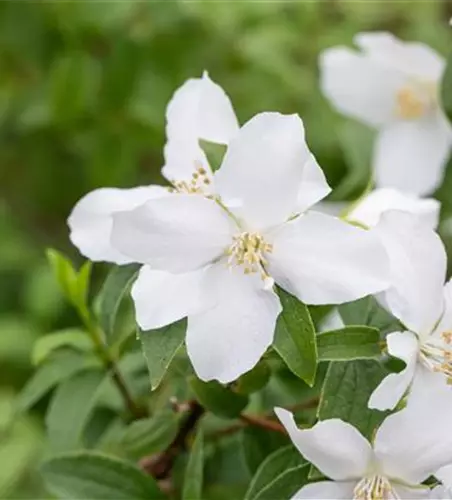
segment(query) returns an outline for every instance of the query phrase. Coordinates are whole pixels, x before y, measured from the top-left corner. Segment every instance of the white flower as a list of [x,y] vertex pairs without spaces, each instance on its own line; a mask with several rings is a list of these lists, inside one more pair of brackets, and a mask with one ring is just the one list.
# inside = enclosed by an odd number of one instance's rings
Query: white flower
[[389,500],[405,499],[410,500],[429,498],[430,493],[429,488],[421,484],[441,466],[449,462],[452,455],[452,433],[450,433],[450,413],[440,412],[437,405],[431,404],[415,410],[408,408],[386,418],[376,433],[374,440],[370,443],[351,425],[339,419],[323,420],[307,430],[298,429],[291,413],[284,409],[276,408],[275,412],[287,431],[293,443],[303,456],[332,481],[322,481],[306,485],[294,495],[294,499],[312,500],[318,499]]
[[409,193],[405,193],[392,188],[381,188],[373,191],[366,196],[356,204],[346,217],[350,221],[355,221],[369,227],[377,225],[382,214],[390,210],[400,210],[417,216],[419,220],[425,222],[430,228],[436,228],[439,221],[440,203],[436,200],[432,198],[420,198]]
[[445,60],[432,49],[424,44],[401,42],[391,33],[359,33],[354,40],[360,51],[356,51],[345,47],[334,47],[323,52],[320,59],[322,90],[338,110],[379,130],[374,153],[375,176],[377,187],[391,187],[421,195],[432,193],[440,185],[452,142],[452,130],[439,104],[439,85],[445,66]]
[[441,498],[452,498],[452,462],[451,464],[441,468],[440,470],[435,473],[436,478],[440,480],[443,484],[444,488],[444,494],[448,494],[448,496],[442,496]]
[[253,367],[272,342],[276,320],[281,310],[279,299],[272,288],[273,281],[308,304],[343,303],[387,287],[387,257],[375,236],[332,217],[305,211],[330,191],[324,176],[305,143],[303,125],[296,115],[285,116],[278,113],[261,113],[245,124],[230,142],[221,167],[213,179],[216,194],[203,197],[177,193],[147,203],[132,211],[114,215],[112,243],[121,253],[145,265],[133,289],[138,324],[145,330],[157,328],[188,315],[187,350],[198,376],[204,380],[216,379],[227,383]]
[[379,221],[382,214],[390,210],[400,210],[417,216],[429,226],[433,228],[437,227],[439,221],[440,203],[436,200],[432,198],[421,198],[409,193],[402,192],[393,188],[380,188],[372,191],[354,203],[349,207],[346,202],[323,202],[319,203],[319,210],[325,213],[339,216],[352,223],[357,223],[366,227],[374,227]]
[[[174,94],[167,108],[167,132],[168,140],[165,146],[165,164],[161,172],[173,185],[172,190],[193,194],[204,194],[213,192],[213,174],[207,159],[199,143],[199,139],[226,144],[239,128],[230,100],[221,87],[214,83],[205,72],[201,78],[187,80]],[[119,211],[131,210],[151,199],[159,198],[168,194],[168,189],[161,186],[143,186],[130,189],[106,188],[97,189],[84,196],[75,206],[68,220],[71,240],[84,256],[93,261],[105,261],[120,264],[130,263],[130,259],[111,246],[110,240],[113,214]]]
[[440,390],[452,396],[447,383],[452,380],[452,282],[445,284],[447,257],[442,243],[438,235],[415,217],[405,213],[393,211],[383,215],[380,222],[373,231],[377,233],[385,246],[390,260],[392,286],[384,294],[383,303],[403,324],[407,330],[400,332],[393,332],[386,337],[388,353],[403,360],[407,365],[400,373],[392,373],[382,381],[370,398],[369,407],[382,410],[393,408],[412,385],[409,401],[426,391]]

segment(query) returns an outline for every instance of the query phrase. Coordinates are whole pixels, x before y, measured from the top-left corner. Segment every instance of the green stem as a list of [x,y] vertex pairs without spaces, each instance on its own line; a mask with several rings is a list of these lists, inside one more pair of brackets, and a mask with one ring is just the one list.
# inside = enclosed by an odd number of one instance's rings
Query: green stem
[[77,308],[79,315],[95,347],[98,356],[111,376],[121,395],[128,410],[133,417],[137,419],[141,418],[146,415],[141,408],[135,403],[130,393],[118,367],[115,360],[108,349],[104,341],[104,335],[102,331],[93,319],[86,305],[79,305]]

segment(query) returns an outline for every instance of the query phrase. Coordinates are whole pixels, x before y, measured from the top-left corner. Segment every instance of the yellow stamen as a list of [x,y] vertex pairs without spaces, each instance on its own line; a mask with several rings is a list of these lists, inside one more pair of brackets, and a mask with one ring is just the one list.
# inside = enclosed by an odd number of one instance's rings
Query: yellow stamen
[[391,485],[388,479],[382,476],[376,475],[369,478],[365,478],[360,481],[354,489],[353,496],[353,500],[397,500],[400,498]]

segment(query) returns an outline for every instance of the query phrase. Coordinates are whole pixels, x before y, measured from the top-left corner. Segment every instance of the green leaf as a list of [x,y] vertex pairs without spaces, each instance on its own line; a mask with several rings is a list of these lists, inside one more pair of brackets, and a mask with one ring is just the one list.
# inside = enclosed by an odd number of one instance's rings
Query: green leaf
[[290,442],[287,436],[283,434],[271,432],[261,428],[252,426],[248,426],[243,429],[242,434],[242,448],[245,459],[250,472],[254,474],[263,461],[274,451],[286,445]]
[[192,446],[187,466],[185,471],[182,496],[182,500],[201,500],[203,480],[204,456],[204,442],[202,430],[198,428],[195,439]]
[[25,411],[31,407],[56,385],[79,372],[95,366],[99,366],[99,362],[97,359],[84,356],[74,352],[59,352],[53,354],[43,365],[38,368],[22,390],[16,401],[16,407],[17,411]]
[[441,97],[443,108],[450,121],[452,122],[452,53],[447,60],[446,68],[443,74],[442,82],[441,87]]
[[309,469],[309,464],[294,447],[293,445],[289,445],[274,452],[265,459],[262,463],[251,481],[247,492],[245,496],[245,500],[271,500],[287,498],[291,498],[307,481]]
[[159,329],[147,331],[140,331],[139,334],[143,352],[148,368],[152,390],[155,390],[160,384],[171,362],[184,341],[186,329],[186,319],[181,320],[165,327]]
[[138,459],[146,455],[149,455],[164,450],[174,439],[178,431],[179,416],[171,410],[167,410],[159,413],[150,418],[138,420],[130,424],[125,430],[119,444],[120,448],[129,456]]
[[369,397],[387,373],[380,364],[373,360],[359,360],[346,362],[332,362],[329,367],[322,390],[318,411],[318,419],[323,420],[333,418],[339,418],[354,425],[368,439],[372,438],[373,433],[388,413],[368,409],[368,403]]
[[363,326],[349,326],[341,329],[317,334],[317,345],[320,361],[337,361],[372,358],[378,357],[381,353],[381,349],[379,344],[380,340],[379,330],[375,328]]
[[56,350],[62,347],[68,346],[80,351],[88,352],[93,350],[93,346],[92,342],[85,331],[73,328],[75,329],[68,329],[52,333],[39,338],[34,345],[32,353],[32,362],[34,365],[38,365],[48,358],[49,355]]
[[79,271],[76,271],[70,260],[61,253],[53,249],[46,249],[47,257],[62,291],[67,300],[79,309],[86,305],[87,298],[92,265],[92,262],[85,262],[82,266]]
[[52,268],[57,281],[65,297],[71,302],[73,303],[74,297],[78,295],[77,288],[77,272],[68,258],[56,250],[52,249],[47,249],[46,253],[49,262]]
[[215,381],[208,382],[204,382],[192,376],[189,381],[191,388],[199,402],[207,409],[218,416],[231,419],[237,417],[248,404],[248,397],[244,395],[234,392]]
[[277,322],[273,346],[292,372],[311,386],[314,384],[317,365],[317,350],[315,330],[308,308],[297,299],[280,288],[278,291],[283,308]]
[[46,415],[46,423],[48,431],[48,437],[54,451],[63,451],[72,449],[80,445],[80,439],[84,428],[99,395],[99,389],[105,378],[105,374],[101,371],[97,370],[91,370],[77,374],[61,383],[58,387],[53,397],[48,411]]
[[41,469],[42,474],[51,492],[63,499],[96,499],[135,500],[164,499],[165,497],[152,477],[143,473],[137,468],[131,464],[113,457],[93,452],[81,452],[58,456],[44,463]]
[[113,267],[106,279],[99,295],[99,321],[108,339],[113,335],[117,313],[121,302],[124,296],[128,291],[138,272],[140,267],[138,264],[128,264],[130,265],[118,266]]
[[255,367],[248,372],[241,376],[237,381],[236,388],[237,392],[244,394],[251,394],[258,391],[264,387],[269,380],[271,375],[271,371],[268,364],[265,360],[261,360]]
[[368,296],[353,302],[341,305],[338,307],[341,317],[346,325],[364,325],[378,329],[383,333],[388,333],[403,328],[399,321],[387,311],[380,306],[374,297]]

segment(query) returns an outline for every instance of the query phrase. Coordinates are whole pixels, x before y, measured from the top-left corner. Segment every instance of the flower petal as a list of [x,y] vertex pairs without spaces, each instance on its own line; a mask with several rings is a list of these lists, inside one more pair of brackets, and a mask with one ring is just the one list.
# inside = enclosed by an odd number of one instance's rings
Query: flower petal
[[239,127],[230,99],[221,87],[210,79],[206,71],[201,78],[193,78],[186,81],[174,94],[167,108],[167,125],[166,130],[169,140],[190,136],[195,138],[222,144],[228,144],[230,140],[238,131]]
[[452,462],[451,465],[446,466],[442,468],[435,473],[435,476],[448,488],[452,489]]
[[396,122],[390,125],[380,132],[375,145],[374,158],[375,179],[377,187],[392,187],[422,196],[427,195],[435,190],[442,181],[452,142],[452,128],[439,112],[417,120]]
[[407,213],[396,211],[391,211],[383,214],[379,223],[374,230],[386,248],[390,262],[392,287],[385,293],[385,301],[393,314],[402,321],[406,327],[420,335],[429,334],[443,311],[443,287],[446,274],[446,255],[442,242],[435,232],[419,221],[417,217]]
[[446,283],[443,290],[444,302],[444,309],[442,314],[441,319],[436,328],[434,334],[437,335],[441,335],[442,333],[452,331],[452,279]]
[[393,332],[386,337],[389,355],[402,359],[406,364],[406,368],[399,373],[392,373],[384,378],[380,384],[371,395],[368,405],[370,409],[377,409],[381,411],[393,409],[407,391],[412,383],[416,367],[419,344],[417,336],[410,332]]
[[410,485],[418,485],[445,465],[452,463],[452,434],[450,430],[450,417],[452,409],[452,403],[450,399],[437,398],[434,392],[430,397],[426,397],[423,404],[410,404],[404,409],[386,418],[377,432],[374,443],[374,450],[385,475]]
[[315,424],[311,429],[303,430],[298,428],[291,412],[281,408],[275,408],[274,410],[279,419],[286,429],[292,442],[304,457],[313,464],[326,476],[334,480],[339,481],[354,479],[359,480],[364,476],[373,458],[373,451],[368,441],[351,425],[339,419],[324,420]]
[[144,331],[163,327],[187,316],[199,312],[210,305],[200,299],[200,284],[205,270],[198,270],[182,274],[173,274],[163,271],[153,270],[148,266],[142,266],[139,275],[132,288],[131,294],[134,301],[137,322]]
[[199,145],[197,139],[193,139],[188,136],[183,138],[172,138],[166,143],[164,150],[165,164],[162,169],[162,175],[170,182],[174,185],[179,181],[191,182],[194,178],[193,174],[202,167],[206,171],[206,177],[211,181],[209,185],[205,184],[202,186],[203,192],[210,193],[213,191],[213,176],[211,168],[205,153]]
[[216,302],[213,307],[201,313],[189,316],[186,341],[188,354],[198,377],[205,381],[216,379],[223,383],[230,382],[252,369],[273,341],[276,320],[281,310],[279,299],[273,290],[264,290],[261,278],[257,274],[245,275],[240,268],[227,268],[225,262],[221,261],[207,270],[203,282],[205,296]]
[[408,212],[418,216],[420,220],[433,229],[437,227],[439,220],[440,203],[436,200],[432,198],[422,199],[410,194],[391,188],[381,188],[373,191],[361,200],[348,215],[347,220],[356,221],[369,227],[375,226],[379,221],[382,214],[389,210],[399,210]]
[[329,48],[321,54],[320,60],[321,80],[320,84],[323,93],[339,111],[347,115],[358,119],[372,126],[380,126],[393,120],[396,107],[396,93],[405,83],[407,78],[401,71],[385,66],[374,60],[353,50],[343,47]]
[[297,209],[298,197],[306,165],[313,160],[305,141],[303,123],[297,115],[283,115],[279,113],[260,113],[245,124],[229,145],[220,169],[215,175],[216,188],[226,205],[241,201],[241,207],[237,212],[252,229],[261,229],[286,221]]
[[333,217],[318,213],[310,212],[270,232],[266,239],[273,244],[273,252],[268,255],[268,271],[278,284],[304,302],[310,304],[336,304],[350,301],[387,288],[388,284],[389,265],[384,249],[372,233],[353,226]]
[[126,255],[138,262],[149,264],[154,269],[177,273],[183,273],[202,267],[223,254],[232,241],[233,228],[230,220],[223,210],[212,200],[196,195],[175,194],[158,200],[152,200],[132,211],[115,214],[112,235],[113,245]]
[[431,500],[451,500],[452,496],[452,492],[450,492],[448,488],[442,485],[439,485],[430,490],[430,495],[428,498]]
[[426,485],[425,487],[411,488],[407,486],[396,483],[391,485],[396,493],[398,499],[403,500],[427,500],[432,498],[430,495],[430,490]]
[[326,178],[322,170],[318,164],[314,156],[311,154],[309,159],[304,166],[301,185],[298,194],[298,204],[297,211],[301,213],[305,211],[324,198],[332,191],[326,180]]
[[129,189],[103,188],[92,191],[79,200],[73,209],[68,219],[68,223],[70,230],[70,238],[72,242],[84,256],[93,261],[104,261],[119,264],[124,264],[132,262],[130,258],[113,248],[110,241],[113,222],[112,216],[115,212],[131,210],[151,199],[167,196],[169,191],[160,186],[149,186]]
[[348,500],[353,498],[353,491],[356,485],[356,482],[345,482],[322,481],[310,484],[305,486],[292,497],[293,500],[325,500],[329,499],[340,500]]
[[364,32],[356,35],[354,41],[369,57],[383,64],[404,72],[413,76],[418,77],[436,82],[440,79],[445,66],[445,59],[430,47],[420,42],[404,42],[395,37],[392,33],[386,32]]

